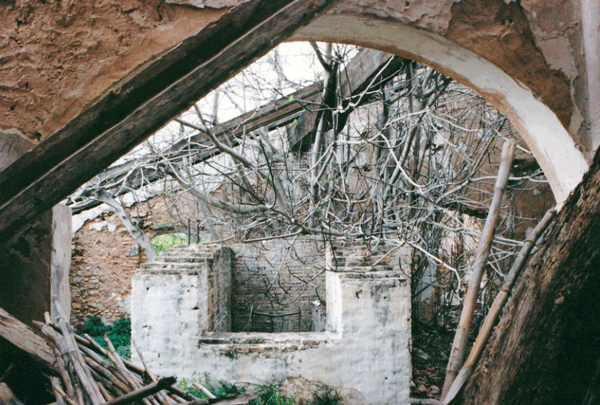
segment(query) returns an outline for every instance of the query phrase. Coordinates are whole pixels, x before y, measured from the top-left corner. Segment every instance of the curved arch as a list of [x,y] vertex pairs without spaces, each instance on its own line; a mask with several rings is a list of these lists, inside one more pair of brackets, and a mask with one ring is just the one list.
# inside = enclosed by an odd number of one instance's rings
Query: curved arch
[[589,165],[569,133],[552,110],[537,98],[527,86],[510,76],[491,62],[460,45],[441,36],[407,26],[401,23],[370,16],[351,14],[327,15],[321,17],[294,34],[292,40],[299,40],[349,43],[403,56],[431,66],[476,91],[483,97],[507,116],[518,130],[539,163],[549,181],[557,202],[562,202],[581,180]]

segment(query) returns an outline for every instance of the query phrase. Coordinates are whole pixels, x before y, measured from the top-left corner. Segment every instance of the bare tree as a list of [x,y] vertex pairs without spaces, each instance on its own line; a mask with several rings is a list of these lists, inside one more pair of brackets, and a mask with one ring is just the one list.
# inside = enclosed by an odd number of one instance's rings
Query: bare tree
[[[462,280],[473,258],[473,251],[492,197],[501,141],[514,138],[519,146],[515,170],[509,182],[508,196],[502,204],[499,225],[492,247],[482,299],[489,303],[519,243],[515,231],[530,219],[515,216],[515,202],[519,194],[546,185],[538,166],[507,118],[487,104],[481,97],[432,69],[404,59],[365,50],[356,50],[333,45],[311,44],[322,73],[317,84],[293,83],[279,62],[283,56],[275,52],[266,60],[273,66],[274,76],[250,68],[238,79],[248,87],[224,86],[205,104],[200,104],[173,122],[172,140],[148,142],[147,153],[132,160],[110,175],[106,174],[73,197],[74,202],[103,189],[114,195],[158,180],[170,183],[171,199],[185,191],[196,197],[213,240],[233,236],[244,242],[309,234],[320,235],[325,241],[333,238],[360,239],[367,243],[410,244],[416,251],[412,275],[415,297],[434,286],[445,286],[436,303],[434,322],[452,322],[446,309],[455,305],[463,287]],[[223,123],[219,122],[221,103],[242,109],[241,115]],[[262,107],[243,110],[249,94],[267,96]],[[354,68],[370,60],[369,69]]]

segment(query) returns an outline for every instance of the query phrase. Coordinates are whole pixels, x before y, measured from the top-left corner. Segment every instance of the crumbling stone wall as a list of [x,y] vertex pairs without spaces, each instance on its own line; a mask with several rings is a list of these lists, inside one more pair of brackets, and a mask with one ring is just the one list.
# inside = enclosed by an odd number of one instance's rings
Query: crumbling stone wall
[[131,278],[140,265],[148,260],[146,256],[133,240],[125,228],[114,214],[106,214],[86,223],[76,234],[73,240],[73,252],[70,275],[71,292],[73,297],[71,323],[76,324],[84,323],[90,316],[99,316],[106,322],[113,322],[121,316],[130,317],[130,307]]
[[[84,323],[90,316],[99,316],[106,322],[111,323],[122,317],[130,317],[131,278],[140,265],[147,262],[146,254],[140,249],[120,221],[108,208],[99,207],[74,217],[73,252],[70,274],[70,282],[73,298],[71,323],[76,324]],[[157,235],[185,231],[181,224],[182,218],[197,216],[197,206],[186,193],[179,195],[176,203],[172,203],[159,196],[146,201],[133,204],[128,211],[133,220],[141,226],[150,239]]]

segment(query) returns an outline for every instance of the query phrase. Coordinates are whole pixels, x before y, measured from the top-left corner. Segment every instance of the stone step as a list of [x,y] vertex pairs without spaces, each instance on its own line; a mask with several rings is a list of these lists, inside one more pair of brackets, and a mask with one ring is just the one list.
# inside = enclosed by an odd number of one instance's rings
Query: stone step
[[177,250],[192,251],[215,250],[220,248],[221,246],[217,244],[200,244],[202,245],[193,244],[189,245],[185,244],[183,245],[178,245],[168,249],[168,251],[171,250]]
[[363,272],[384,271],[393,271],[395,270],[394,266],[385,265],[381,265],[373,266],[368,265],[366,266],[347,266],[339,268],[338,269],[339,271],[356,272]]
[[196,270],[201,267],[201,264],[195,263],[162,263],[152,262],[150,263],[145,263],[141,265],[141,270]]
[[164,260],[184,258],[203,259],[212,258],[213,256],[212,254],[204,253],[181,252],[164,252],[156,259]]
[[171,264],[184,263],[201,263],[212,262],[212,258],[167,258],[169,259],[160,260],[156,260],[155,263],[163,264],[167,263]]

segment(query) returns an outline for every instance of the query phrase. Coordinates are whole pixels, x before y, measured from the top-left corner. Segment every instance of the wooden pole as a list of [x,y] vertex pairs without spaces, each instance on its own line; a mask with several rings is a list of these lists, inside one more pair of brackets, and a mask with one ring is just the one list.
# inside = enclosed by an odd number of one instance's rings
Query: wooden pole
[[202,385],[198,383],[193,383],[192,386],[198,389],[204,393],[209,399],[216,399],[217,397],[205,387]]
[[484,349],[492,329],[507,301],[511,290],[520,273],[525,266],[527,260],[536,242],[542,235],[556,215],[558,211],[558,207],[554,207],[547,212],[525,241],[518,256],[505,280],[505,281],[481,327],[477,338],[466,361],[445,397],[443,401],[444,405],[450,404],[460,391],[465,383],[470,377]]
[[495,185],[495,190],[486,221],[480,239],[472,274],[456,334],[453,343],[448,364],[445,381],[442,393],[442,399],[446,396],[456,377],[463,363],[474,310],[476,305],[483,273],[486,265],[500,212],[502,199],[509,177],[515,149],[515,142],[511,140],[505,142],[503,146],[500,165]]
[[162,378],[158,381],[132,392],[122,396],[110,402],[107,402],[106,405],[124,405],[133,403],[138,400],[143,399],[160,391],[176,383],[175,377],[165,377],[167,378]]
[[16,398],[6,383],[0,383],[0,404],[7,405],[23,405],[23,403]]
[[78,348],[64,317],[64,313],[57,297],[53,297],[53,301],[58,315],[59,326],[61,330],[68,355],[79,379],[86,393],[89,397],[93,405],[99,405],[105,402],[103,397],[95,383],[87,366]]

